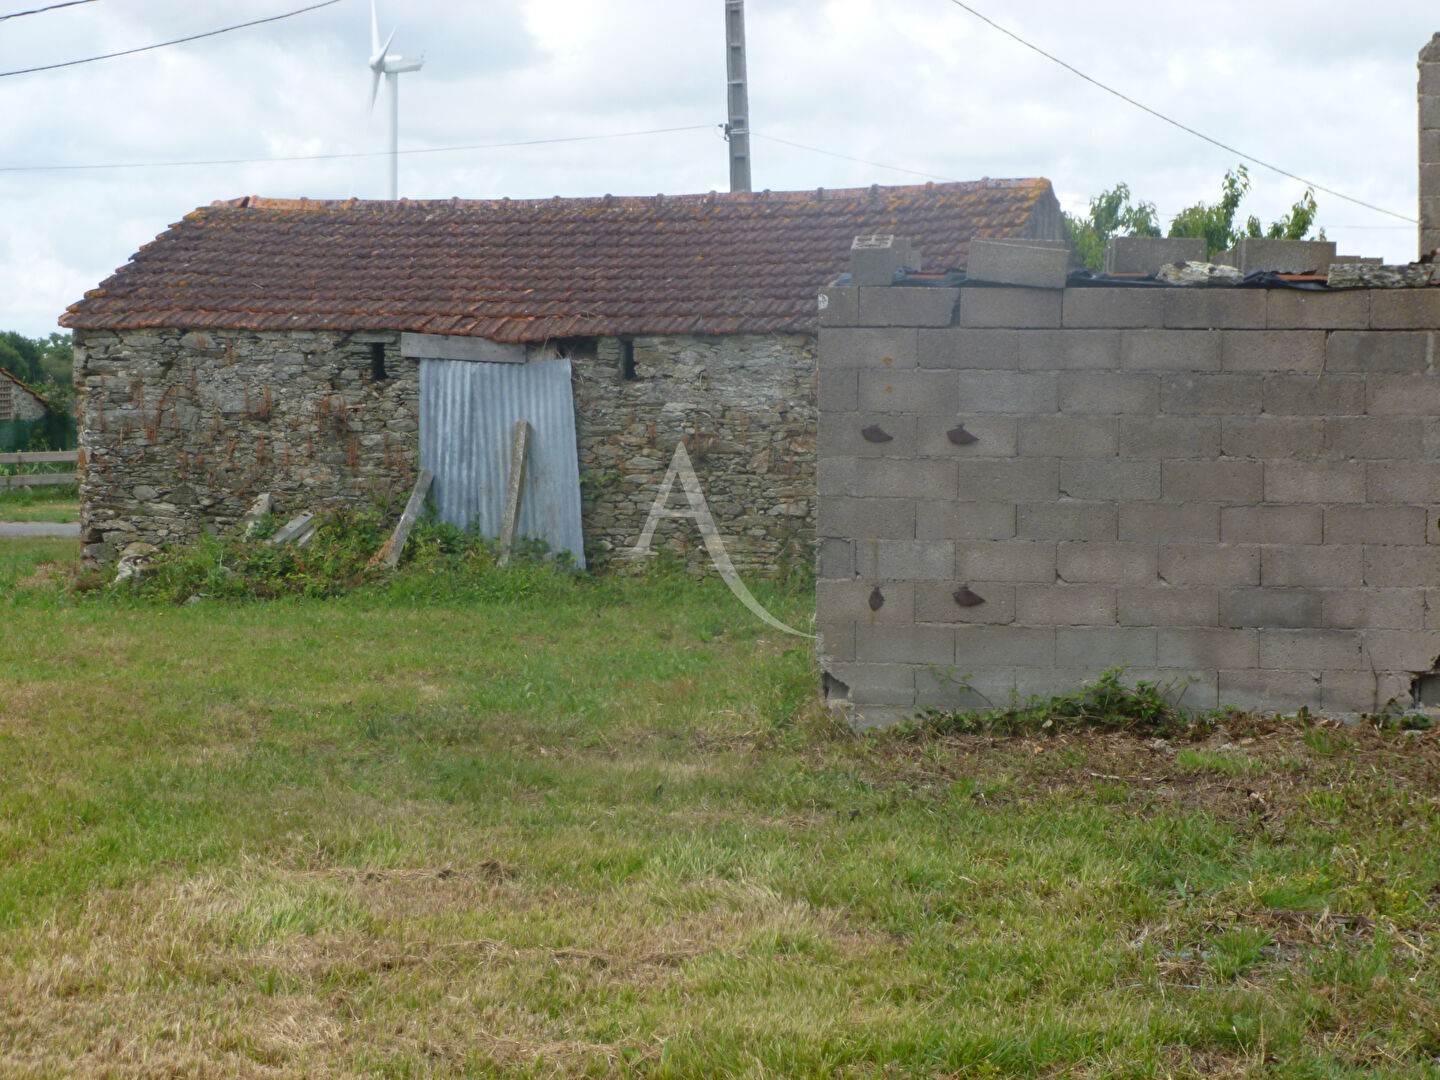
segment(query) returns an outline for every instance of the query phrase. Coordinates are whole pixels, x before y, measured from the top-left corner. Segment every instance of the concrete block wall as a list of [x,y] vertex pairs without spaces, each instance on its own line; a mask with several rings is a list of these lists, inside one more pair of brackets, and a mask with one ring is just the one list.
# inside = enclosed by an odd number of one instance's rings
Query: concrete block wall
[[[948,326],[916,318],[915,288],[866,289],[869,322],[889,314],[890,326],[825,325],[819,340],[818,502],[820,658],[831,700],[851,703],[861,722],[887,722],[928,707],[975,707],[1021,695],[1066,692],[1111,666],[1124,665],[1129,677],[1186,683],[1185,705],[1356,713],[1411,700],[1414,685],[1440,659],[1440,330],[1440,288],[1333,292],[1095,287],[1056,289],[966,287],[930,306],[954,311]],[[832,311],[853,309],[832,287]]]
[[1419,165],[1420,250],[1423,255],[1440,246],[1440,33],[1436,33],[1418,56]]

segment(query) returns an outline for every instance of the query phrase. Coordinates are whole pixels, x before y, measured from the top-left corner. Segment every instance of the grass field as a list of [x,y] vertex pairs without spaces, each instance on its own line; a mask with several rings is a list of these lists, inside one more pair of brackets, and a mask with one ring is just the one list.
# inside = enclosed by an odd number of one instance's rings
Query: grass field
[[[1070,733],[1040,738],[902,733],[858,737],[828,722],[814,701],[811,646],[760,627],[723,589],[676,578],[582,582],[530,571],[486,591],[413,581],[332,600],[162,605],[66,593],[75,541],[0,541],[0,1075],[409,1076],[1440,1076],[1440,734],[1237,717],[1200,739]],[[805,622],[808,596],[760,590],[782,619]]]
[[13,488],[0,488],[0,522],[48,522],[71,523],[78,521],[78,498],[74,484],[66,486]]

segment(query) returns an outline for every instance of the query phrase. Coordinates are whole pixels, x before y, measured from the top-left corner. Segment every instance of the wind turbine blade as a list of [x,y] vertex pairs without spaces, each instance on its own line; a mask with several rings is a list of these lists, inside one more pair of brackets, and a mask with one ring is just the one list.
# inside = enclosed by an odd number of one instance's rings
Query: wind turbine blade
[[378,28],[378,18],[375,4],[375,0],[371,0],[372,28],[372,57],[383,54],[380,48],[380,42]]
[[380,70],[386,66],[386,60],[389,55],[389,49],[397,30],[393,29],[382,47],[371,58],[370,65],[373,69]]
[[379,67],[373,68],[372,87],[367,113],[373,113],[373,109],[378,93],[382,71]]

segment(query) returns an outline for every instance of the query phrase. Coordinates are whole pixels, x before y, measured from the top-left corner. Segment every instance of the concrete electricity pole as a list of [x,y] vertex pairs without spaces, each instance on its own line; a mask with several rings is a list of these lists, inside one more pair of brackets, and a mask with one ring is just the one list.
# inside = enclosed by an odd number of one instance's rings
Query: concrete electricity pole
[[726,133],[729,146],[730,188],[732,192],[751,192],[750,142],[746,69],[744,19],[744,0],[726,0],[728,107],[729,112]]

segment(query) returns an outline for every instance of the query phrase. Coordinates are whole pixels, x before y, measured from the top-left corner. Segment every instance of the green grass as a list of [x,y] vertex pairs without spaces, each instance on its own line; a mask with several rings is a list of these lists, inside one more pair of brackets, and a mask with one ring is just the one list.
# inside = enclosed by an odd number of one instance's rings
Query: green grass
[[11,488],[0,488],[0,522],[48,522],[71,523],[78,521],[78,497],[74,484],[66,486]]
[[[1434,856],[1440,816],[1440,732],[1337,731],[1302,722],[1249,725],[1243,750],[1117,732],[908,732],[859,737],[828,722],[814,701],[810,645],[766,631],[720,587],[679,578],[578,580],[523,570],[510,590],[432,574],[334,599],[166,604],[65,594],[45,560],[73,557],[73,542],[0,541],[5,660],[0,678],[0,1074],[14,1075],[1267,1076],[1434,1076],[1440,1067],[1440,869]],[[805,623],[809,597],[761,587],[762,599],[790,624]]]

